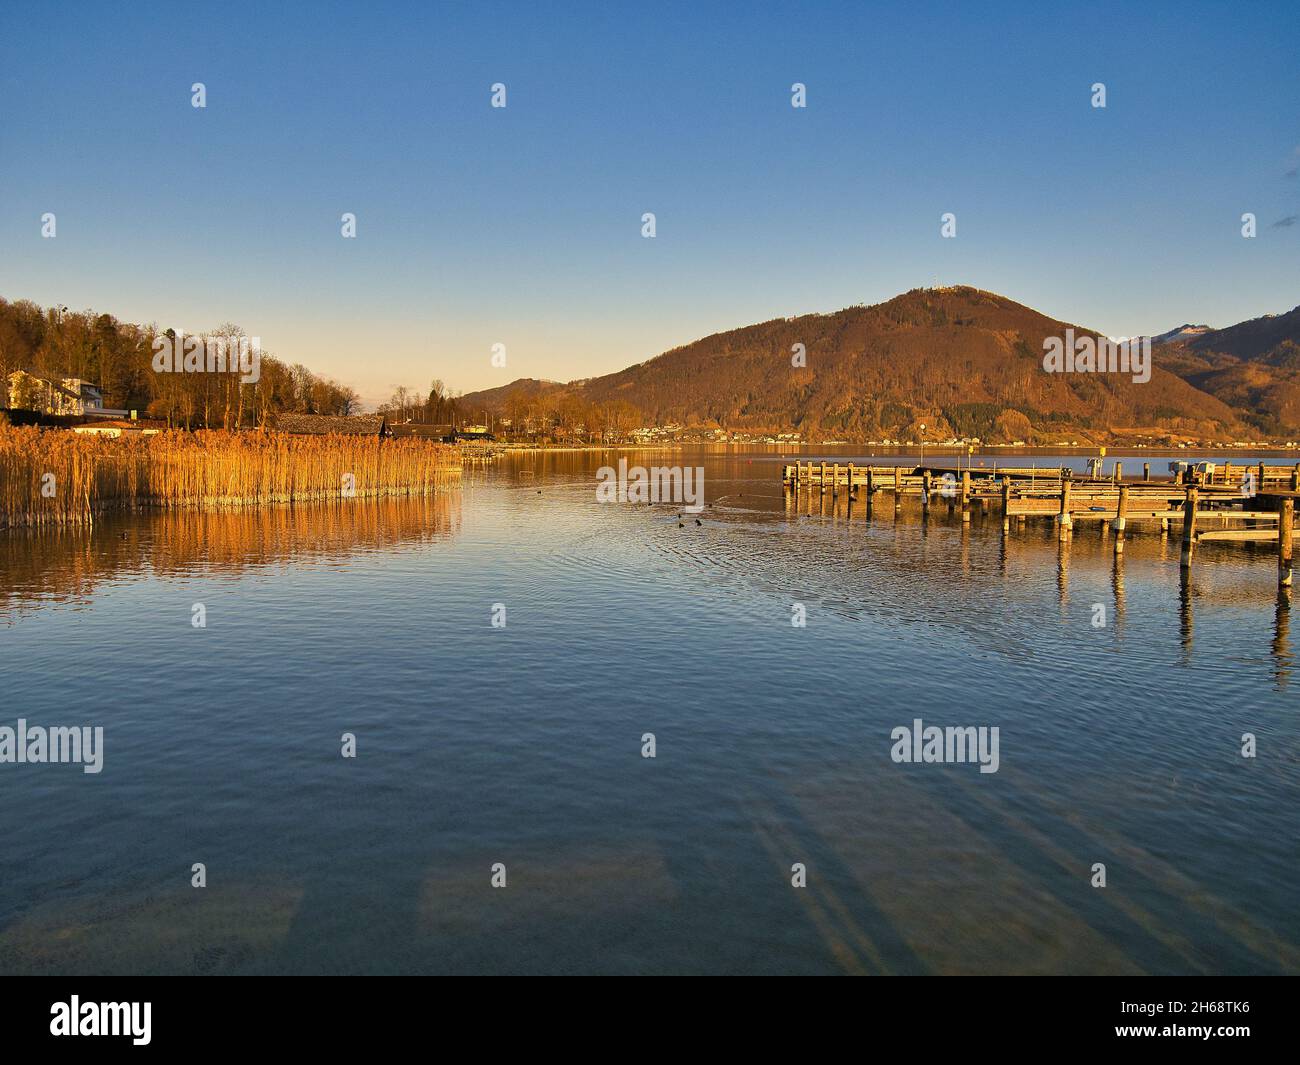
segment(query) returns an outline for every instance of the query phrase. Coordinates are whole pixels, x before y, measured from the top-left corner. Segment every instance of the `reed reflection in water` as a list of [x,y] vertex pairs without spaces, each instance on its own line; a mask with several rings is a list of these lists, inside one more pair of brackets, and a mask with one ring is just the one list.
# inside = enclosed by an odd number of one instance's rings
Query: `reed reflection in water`
[[234,576],[258,567],[325,561],[343,561],[357,554],[415,547],[455,535],[461,521],[461,495],[455,490],[434,495],[359,499],[209,511],[146,510],[134,515],[105,516],[93,527],[77,526],[12,529],[0,536],[0,619],[9,622],[26,606],[48,602],[72,602],[88,608],[102,583],[145,573],[163,576],[218,572]]

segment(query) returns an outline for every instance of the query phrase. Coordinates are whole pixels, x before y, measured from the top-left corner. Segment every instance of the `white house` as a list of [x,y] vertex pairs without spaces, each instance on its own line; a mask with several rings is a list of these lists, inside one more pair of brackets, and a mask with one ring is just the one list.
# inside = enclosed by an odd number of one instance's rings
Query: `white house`
[[52,379],[23,370],[16,370],[8,376],[8,406],[13,409],[35,410],[54,415],[98,415],[109,414],[120,415],[126,412],[115,411],[109,412],[104,408],[102,389],[97,385],[75,378]]

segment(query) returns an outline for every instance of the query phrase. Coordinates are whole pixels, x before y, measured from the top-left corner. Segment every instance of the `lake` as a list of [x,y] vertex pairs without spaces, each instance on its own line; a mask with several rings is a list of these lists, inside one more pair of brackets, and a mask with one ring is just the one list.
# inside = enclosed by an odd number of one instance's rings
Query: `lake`
[[[707,505],[697,522],[678,507],[596,503],[597,453],[519,453],[466,470],[462,489],[431,499],[365,501],[215,514],[173,512],[113,517],[89,532],[0,533],[0,725],[103,727],[102,772],[67,764],[0,764],[0,971],[24,973],[1289,973],[1300,971],[1300,690],[1289,601],[1278,595],[1273,549],[1205,543],[1188,582],[1180,580],[1177,537],[1138,527],[1118,562],[1108,539],[1085,525],[1063,549],[1048,521],[1003,533],[996,510],[964,526],[943,507],[892,506],[782,496],[779,449],[628,452],[628,462],[703,465]],[[998,767],[894,761],[892,732],[915,722],[1000,730]],[[1256,757],[1242,757],[1243,733],[1256,736]]]

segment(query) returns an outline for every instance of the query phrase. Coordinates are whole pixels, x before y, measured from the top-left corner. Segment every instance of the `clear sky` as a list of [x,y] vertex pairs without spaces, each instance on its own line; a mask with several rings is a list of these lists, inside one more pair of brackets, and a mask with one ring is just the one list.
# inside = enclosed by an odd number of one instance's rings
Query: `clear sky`
[[[529,376],[566,380],[615,370],[711,332],[782,316],[879,301],[918,285],[970,283],[1115,336],[1162,331],[1189,320],[1219,326],[1300,304],[1300,3],[1270,4],[639,4],[68,4],[0,4],[0,294],[198,331],[233,320],[277,355],[354,385],[371,404],[400,383],[423,388],[436,376],[463,392]],[[342,213],[356,213],[357,239],[340,237]],[[792,83],[807,84],[807,108],[790,107]],[[1258,237],[1242,239],[1240,216],[1258,215]],[[41,238],[42,213],[57,214],[57,238]],[[940,237],[942,213],[957,215],[957,238]],[[507,107],[490,107],[492,83],[506,83]],[[207,108],[191,107],[192,83],[206,84]],[[1092,83],[1106,84],[1107,108],[1091,107]],[[642,213],[656,213],[657,237],[641,237]],[[492,344],[506,344],[507,368],[491,367]]]

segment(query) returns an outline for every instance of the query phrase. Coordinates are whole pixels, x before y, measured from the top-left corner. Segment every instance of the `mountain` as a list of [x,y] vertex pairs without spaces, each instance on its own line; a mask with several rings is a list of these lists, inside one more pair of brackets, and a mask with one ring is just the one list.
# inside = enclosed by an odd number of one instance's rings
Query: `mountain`
[[1223,329],[1209,331],[1187,341],[1189,348],[1201,353],[1210,352],[1227,354],[1243,360],[1260,360],[1288,341],[1294,342],[1300,339],[1300,306],[1284,314],[1270,314]]
[[1190,385],[1241,411],[1243,418],[1256,432],[1274,436],[1295,435],[1300,424],[1300,306],[1285,314],[1267,315],[1226,328],[1170,340],[1156,347],[1156,361],[1187,381]]
[[1175,329],[1151,338],[1153,343],[1157,344],[1190,339],[1214,331],[1207,325],[1197,325],[1185,324]]
[[458,398],[458,402],[466,417],[473,418],[482,410],[498,413],[504,409],[508,400],[512,397],[533,400],[541,397],[564,393],[568,387],[562,383],[538,379],[522,378],[505,385],[472,393]]
[[[964,286],[913,290],[881,304],[765,322],[709,336],[613,374],[537,392],[538,382],[523,382],[463,397],[467,408],[544,414],[547,406],[571,401],[600,405],[622,401],[637,409],[643,422],[770,432],[800,430],[810,438],[918,438],[924,423],[926,439],[976,435],[985,441],[1100,441],[1120,435],[1158,440],[1181,438],[1224,439],[1247,431],[1243,413],[1155,363],[1145,384],[1118,373],[1047,373],[1043,366],[1044,340],[1073,327],[1077,335],[1097,337],[1096,331],[1062,322],[994,293]],[[791,365],[794,345],[804,345],[807,366]],[[533,389],[531,400],[515,391]]]

